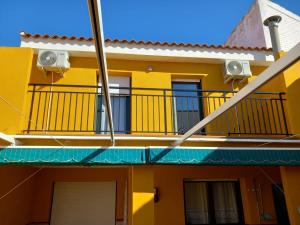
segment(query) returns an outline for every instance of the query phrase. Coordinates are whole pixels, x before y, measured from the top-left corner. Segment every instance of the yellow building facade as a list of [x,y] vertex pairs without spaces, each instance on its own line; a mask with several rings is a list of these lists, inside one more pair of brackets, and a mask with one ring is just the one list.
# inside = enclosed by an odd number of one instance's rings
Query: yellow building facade
[[[203,118],[215,110],[242,88],[253,80],[274,61],[273,53],[267,49],[208,46],[185,44],[133,42],[116,40],[106,40],[108,70],[116,139],[116,146],[111,146],[97,63],[92,40],[85,39],[22,34],[22,45],[17,48],[1,47],[0,102],[1,119],[0,131],[14,141],[1,138],[0,163],[0,220],[1,224],[88,224],[160,225],[207,224],[300,224],[300,166],[300,126],[298,97],[300,93],[300,63],[296,63],[245,100],[214,121],[185,142],[182,146],[174,148],[170,147],[175,140]],[[70,68],[63,73],[45,71],[37,66],[38,52],[42,49],[68,52]],[[249,79],[224,83],[224,62],[229,59],[249,61],[252,75]]]

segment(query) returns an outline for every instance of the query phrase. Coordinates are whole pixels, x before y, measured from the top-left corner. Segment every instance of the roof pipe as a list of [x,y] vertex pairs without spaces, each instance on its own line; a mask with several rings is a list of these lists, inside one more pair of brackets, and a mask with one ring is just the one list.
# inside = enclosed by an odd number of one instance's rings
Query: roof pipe
[[102,91],[104,98],[104,104],[106,108],[106,115],[108,119],[108,124],[110,129],[110,133],[112,144],[115,145],[114,128],[113,124],[112,111],[110,94],[109,89],[106,58],[104,50],[105,46],[104,41],[103,29],[102,21],[101,4],[100,0],[88,0],[89,11],[90,17],[93,33],[94,39],[97,58],[99,70],[99,74],[101,78],[103,91]]
[[279,35],[278,29],[278,25],[282,19],[280,16],[276,15],[275,15],[268,18],[264,21],[264,25],[268,27],[269,28],[271,40],[274,57],[277,58],[281,50],[280,40]]

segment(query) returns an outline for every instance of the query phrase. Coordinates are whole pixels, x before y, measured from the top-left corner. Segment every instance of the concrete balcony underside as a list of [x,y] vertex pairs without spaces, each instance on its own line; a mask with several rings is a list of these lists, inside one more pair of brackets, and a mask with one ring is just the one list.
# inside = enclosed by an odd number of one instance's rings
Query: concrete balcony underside
[[[300,147],[300,141],[296,135],[296,137],[290,136],[290,138],[284,137],[282,139],[276,138],[261,138],[255,137],[251,138],[241,137],[226,137],[222,136],[216,137],[196,135],[188,139],[187,139],[183,146],[209,146],[216,147],[218,146],[229,147],[233,146],[248,147]],[[27,134],[23,135],[9,135],[7,136],[15,140],[15,145],[25,145],[58,146],[62,145],[69,146],[110,146],[111,144],[109,135],[68,135],[46,134]],[[180,135],[170,135],[166,136],[162,135],[158,136],[150,135],[116,135],[116,146],[170,146]]]

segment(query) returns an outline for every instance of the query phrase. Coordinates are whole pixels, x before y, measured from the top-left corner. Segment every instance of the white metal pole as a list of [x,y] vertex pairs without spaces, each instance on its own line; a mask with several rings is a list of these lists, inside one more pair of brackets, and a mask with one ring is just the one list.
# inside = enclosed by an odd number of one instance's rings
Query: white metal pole
[[101,4],[100,0],[88,0],[89,10],[91,23],[94,36],[95,46],[97,58],[99,69],[99,75],[101,76],[102,84],[103,91],[104,103],[106,109],[106,113],[110,130],[112,144],[115,145],[114,131],[111,102],[109,88],[107,70],[107,66],[105,52],[105,48],[103,31],[102,18],[101,8]]

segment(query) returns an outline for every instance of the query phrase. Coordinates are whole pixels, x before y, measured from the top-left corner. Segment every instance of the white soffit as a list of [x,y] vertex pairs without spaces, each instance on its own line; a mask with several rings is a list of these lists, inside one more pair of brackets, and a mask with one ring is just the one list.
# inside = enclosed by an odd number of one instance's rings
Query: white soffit
[[[224,49],[199,47],[169,46],[154,46],[117,43],[106,44],[106,54],[109,59],[122,59],[131,60],[154,61],[185,62],[196,62],[219,63],[223,63],[225,59],[234,60],[247,60],[253,65],[263,65],[268,66],[275,60],[271,51],[253,50]],[[71,56],[94,57],[96,56],[95,52],[94,43],[89,41],[75,41],[51,40],[27,38],[22,38],[21,43],[21,47],[29,47],[35,49],[42,49],[63,50],[68,51]]]

